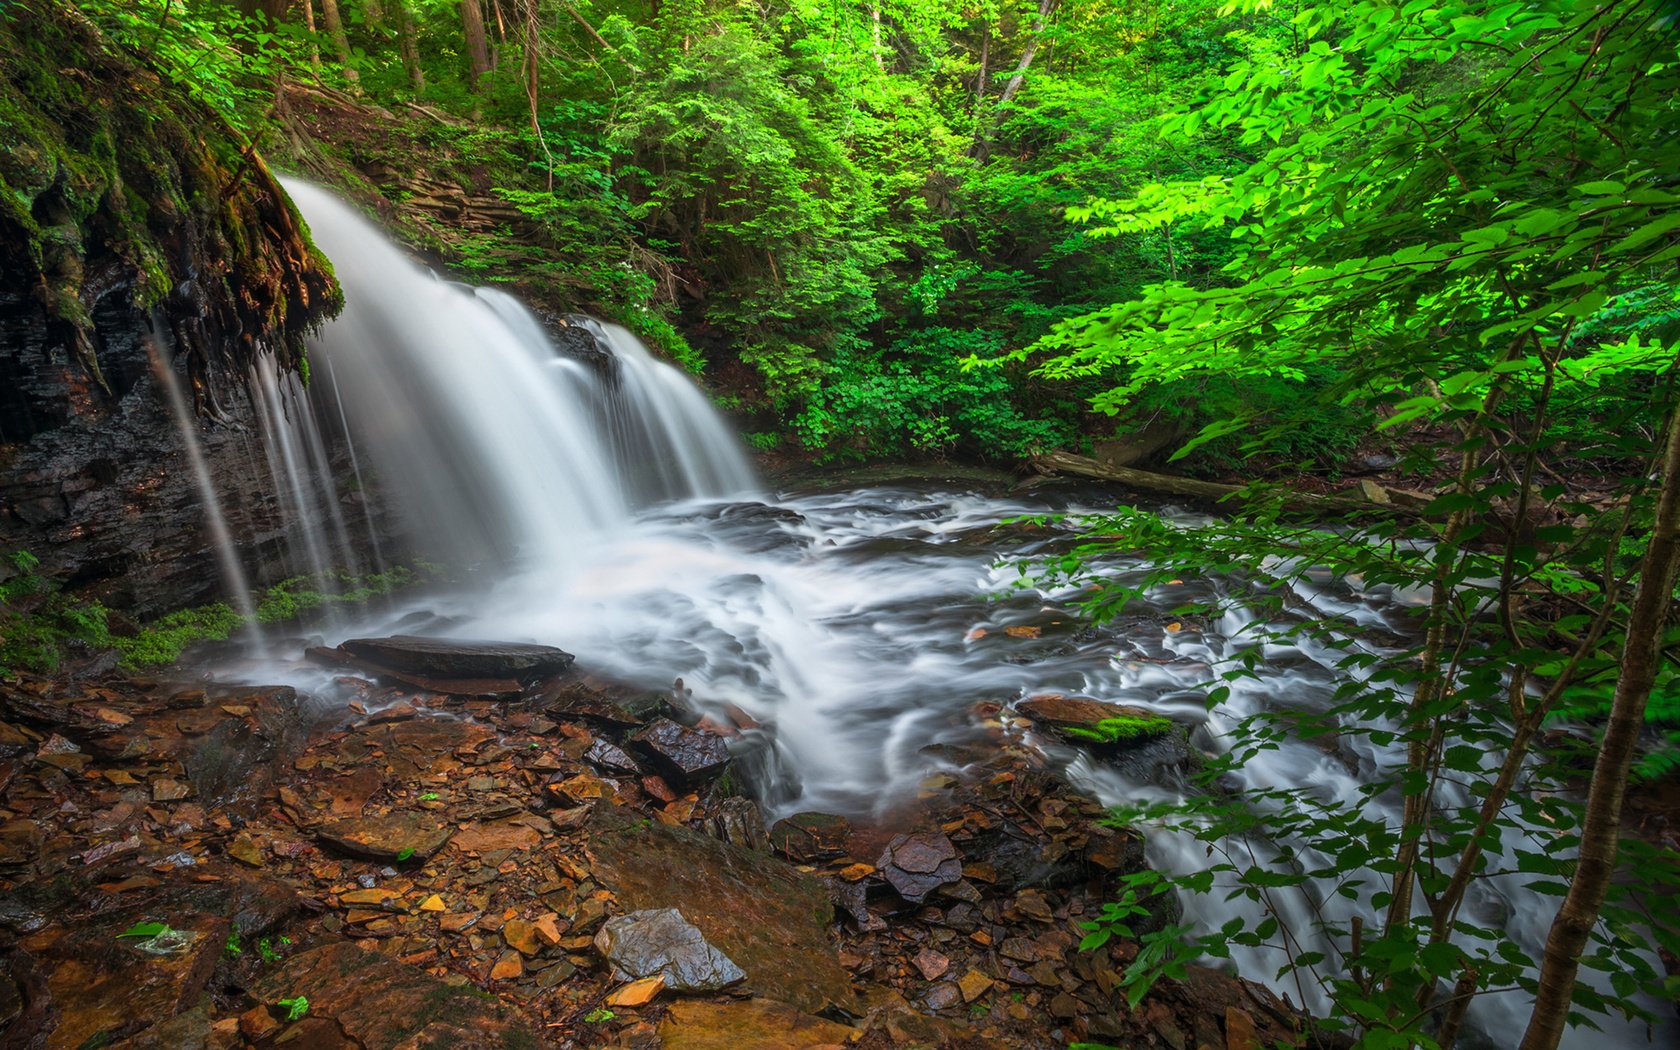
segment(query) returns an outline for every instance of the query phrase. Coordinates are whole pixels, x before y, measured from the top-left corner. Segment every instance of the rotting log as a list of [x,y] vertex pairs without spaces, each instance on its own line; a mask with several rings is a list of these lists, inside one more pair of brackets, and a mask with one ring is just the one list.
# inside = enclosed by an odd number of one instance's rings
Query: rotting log
[[[1113,482],[1145,492],[1170,495],[1202,503],[1243,505],[1279,501],[1288,509],[1312,513],[1398,514],[1418,517],[1433,497],[1427,494],[1386,488],[1370,483],[1357,492],[1324,495],[1297,491],[1283,486],[1247,486],[1207,481],[1106,464],[1088,457],[1061,451],[1035,455],[1029,461],[1034,470],[1043,475],[1068,474]],[[1385,499],[1374,498],[1373,489]]]

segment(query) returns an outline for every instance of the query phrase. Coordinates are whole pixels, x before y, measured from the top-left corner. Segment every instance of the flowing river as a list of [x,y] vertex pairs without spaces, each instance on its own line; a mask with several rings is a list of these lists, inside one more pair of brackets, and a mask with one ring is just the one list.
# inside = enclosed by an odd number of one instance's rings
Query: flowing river
[[[665,690],[679,677],[700,709],[737,708],[764,726],[757,785],[770,818],[802,809],[870,815],[907,798],[963,744],[985,736],[975,706],[1056,691],[1148,707],[1192,728],[1193,747],[1218,752],[1235,722],[1259,710],[1325,707],[1341,679],[1340,651],[1258,640],[1241,605],[1212,623],[1182,621],[1170,612],[1185,602],[1241,594],[1242,581],[1186,579],[1132,604],[1118,621],[1094,628],[1076,616],[1073,588],[1024,585],[1022,570],[1071,549],[1080,535],[1072,522],[1016,523],[1021,516],[1102,511],[1106,505],[1076,488],[1019,494],[998,487],[913,483],[770,494],[759,484],[733,436],[696,388],[619,327],[582,324],[613,356],[593,363],[557,353],[544,329],[512,296],[443,282],[415,266],[366,221],[324,190],[289,180],[289,188],[345,285],[347,308],[312,348],[312,388],[261,373],[266,444],[291,525],[287,554],[298,571],[326,578],[329,567],[368,561],[375,516],[365,500],[353,511],[333,490],[334,473],[391,494],[405,545],[465,571],[462,581],[323,628],[325,641],[398,631],[558,644],[604,676]],[[1242,766],[1235,790],[1304,785],[1320,798],[1351,800],[1376,768],[1396,761],[1363,738],[1352,744],[1290,742]],[[1413,597],[1324,579],[1297,587],[1300,612],[1342,625],[1350,636],[1386,638],[1409,631]],[[1109,803],[1166,798],[1188,789],[1174,767],[1100,765],[1047,744],[1078,784]],[[1556,903],[1507,882],[1472,899],[1465,915],[1503,927],[1525,949],[1537,952]],[[1304,889],[1279,905],[1308,944],[1315,912],[1342,923],[1369,905]],[[1472,1016],[1488,1047],[1505,1046],[1527,1016],[1526,996],[1489,996]],[[1213,929],[1236,917],[1259,924],[1259,905],[1216,892],[1184,901],[1190,920]],[[331,676],[296,662],[297,647],[275,640],[259,673],[327,693]],[[1157,832],[1148,847],[1157,868],[1191,873],[1209,862],[1200,842]],[[1204,689],[1241,654],[1262,645],[1265,670],[1209,711]],[[1244,975],[1271,982],[1282,955],[1258,950],[1236,958]],[[1571,1046],[1649,1046],[1641,1025],[1572,1042]],[[1276,988],[1315,1009],[1327,1008],[1317,988],[1284,980]],[[1135,557],[1115,557],[1101,567],[1116,578],[1142,569]],[[1397,801],[1374,799],[1371,814],[1398,823]],[[1672,1027],[1654,1045],[1677,1045]]]

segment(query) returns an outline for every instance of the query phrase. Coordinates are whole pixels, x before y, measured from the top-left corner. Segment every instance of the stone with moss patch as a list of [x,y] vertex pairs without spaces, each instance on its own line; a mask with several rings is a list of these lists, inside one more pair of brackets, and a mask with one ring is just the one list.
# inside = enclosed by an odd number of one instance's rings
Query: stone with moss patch
[[1073,744],[1121,746],[1151,741],[1167,734],[1175,728],[1172,720],[1147,709],[1084,697],[1047,693],[1021,702],[1016,708],[1020,713],[1064,740]]

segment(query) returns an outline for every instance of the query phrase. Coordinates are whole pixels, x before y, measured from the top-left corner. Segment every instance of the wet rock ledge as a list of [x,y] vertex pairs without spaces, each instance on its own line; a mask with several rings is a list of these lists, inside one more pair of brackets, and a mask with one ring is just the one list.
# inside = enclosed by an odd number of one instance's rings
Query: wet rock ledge
[[[1117,878],[1143,863],[1136,835],[1099,824],[1100,808],[1051,776],[1039,755],[983,717],[962,751],[899,813],[869,826],[825,813],[798,813],[767,828],[730,759],[773,728],[697,717],[678,703],[593,678],[550,650],[450,647],[399,639],[320,652],[316,658],[357,664],[338,679],[329,720],[306,727],[291,689],[207,686],[114,676],[0,681],[0,1045],[48,1048],[606,1047],[745,1050],[802,1047],[1062,1048],[1077,1040],[1141,1047],[1248,1049],[1295,1037],[1297,1017],[1268,993],[1210,970],[1162,984],[1137,1011],[1127,1011],[1118,983],[1135,945],[1079,952],[1080,924],[1099,912]],[[485,696],[483,681],[513,684]]]

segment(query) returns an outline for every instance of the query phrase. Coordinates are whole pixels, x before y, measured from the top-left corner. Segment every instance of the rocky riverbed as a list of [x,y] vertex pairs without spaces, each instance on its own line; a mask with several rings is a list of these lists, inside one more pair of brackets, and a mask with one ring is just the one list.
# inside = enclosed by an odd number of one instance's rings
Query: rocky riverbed
[[804,812],[765,828],[746,776],[767,731],[747,718],[698,720],[679,689],[655,695],[591,677],[587,667],[503,647],[445,666],[385,646],[348,646],[314,655],[341,666],[334,698],[305,698],[293,690],[140,679],[106,672],[13,679],[0,687],[0,1043],[27,1047],[565,1047],[776,1048],[817,1046],[1059,1048],[1081,1041],[1125,1046],[1246,1050],[1292,1036],[1300,1019],[1266,990],[1205,969],[1160,986],[1133,1012],[1118,987],[1135,944],[1079,952],[1082,928],[1111,897],[1117,877],[1143,864],[1137,835],[1098,823],[1103,810],[1059,781],[1008,711],[977,708],[975,742],[945,757],[964,772],[932,776],[913,800],[869,823]]

